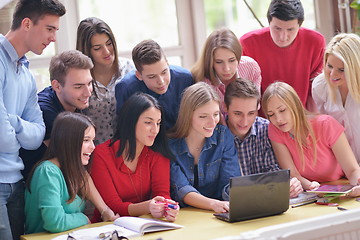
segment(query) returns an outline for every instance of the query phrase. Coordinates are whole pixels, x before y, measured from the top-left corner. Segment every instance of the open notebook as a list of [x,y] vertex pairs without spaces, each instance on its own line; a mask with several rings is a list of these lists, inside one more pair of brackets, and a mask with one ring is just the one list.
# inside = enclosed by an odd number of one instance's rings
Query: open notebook
[[[130,237],[139,236],[145,233],[152,232],[168,230],[182,228],[183,226],[173,223],[156,220],[144,218],[134,217],[121,217],[115,220],[113,224],[108,224],[103,226],[77,230],[72,232],[71,235],[73,237],[77,240],[98,240],[101,233],[107,235],[117,229],[119,235],[126,237]],[[52,239],[53,240],[66,240],[69,234],[65,234]]]

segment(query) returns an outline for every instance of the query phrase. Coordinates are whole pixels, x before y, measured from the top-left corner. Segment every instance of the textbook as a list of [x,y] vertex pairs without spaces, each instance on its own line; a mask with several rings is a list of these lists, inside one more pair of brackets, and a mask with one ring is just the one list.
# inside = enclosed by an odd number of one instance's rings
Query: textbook
[[337,194],[341,195],[350,192],[353,187],[352,185],[348,184],[344,185],[322,185],[318,188],[314,190],[307,190],[307,192],[314,193],[318,193],[333,194]]
[[168,222],[150,219],[144,218],[134,217],[124,216],[126,217],[121,217],[115,220],[113,224],[120,226],[138,233],[144,234],[145,233],[151,232],[168,230],[182,228],[183,226],[176,224]]
[[315,193],[305,192],[298,194],[298,197],[292,198],[290,198],[289,203],[291,205],[303,203],[309,202],[313,202],[318,199],[319,199],[319,196]]
[[83,229],[77,230],[70,233],[59,236],[52,239],[53,240],[67,240],[69,235],[74,238],[78,240],[96,240],[104,238],[109,237],[114,230],[116,230],[119,236],[130,237],[140,236],[145,233],[175,229],[181,228],[184,226],[164,221],[137,217],[124,216],[119,218],[115,220],[113,224],[109,224],[102,226]]

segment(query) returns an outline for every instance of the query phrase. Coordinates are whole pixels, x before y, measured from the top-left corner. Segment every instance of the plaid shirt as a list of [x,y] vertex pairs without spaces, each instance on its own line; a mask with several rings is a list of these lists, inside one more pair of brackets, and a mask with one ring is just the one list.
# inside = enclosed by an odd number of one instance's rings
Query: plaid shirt
[[247,175],[266,172],[279,170],[273,150],[268,137],[268,129],[269,121],[266,119],[260,117],[256,117],[255,121],[252,126],[249,133],[243,141],[236,136],[234,137],[235,145],[237,149],[238,153],[238,158],[242,175]]

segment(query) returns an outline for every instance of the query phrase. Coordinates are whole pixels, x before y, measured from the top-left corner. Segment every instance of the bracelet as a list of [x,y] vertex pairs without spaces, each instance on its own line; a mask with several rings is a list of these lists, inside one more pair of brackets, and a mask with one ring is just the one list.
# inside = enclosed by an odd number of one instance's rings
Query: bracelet
[[108,205],[106,208],[102,210],[101,215],[101,219],[103,219],[103,216],[104,212],[108,210],[109,209]]

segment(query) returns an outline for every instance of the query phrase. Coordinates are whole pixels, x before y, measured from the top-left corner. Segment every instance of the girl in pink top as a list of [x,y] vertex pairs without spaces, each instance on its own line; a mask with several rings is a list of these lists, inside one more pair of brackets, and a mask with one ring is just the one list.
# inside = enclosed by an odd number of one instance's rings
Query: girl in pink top
[[220,97],[221,103],[220,110],[224,117],[225,115],[225,111],[224,98],[226,86],[236,79],[239,78],[244,78],[250,80],[255,83],[260,92],[261,78],[261,71],[257,62],[250,57],[242,56],[242,48],[238,39],[232,31],[226,28],[221,28],[223,29],[216,30],[209,35],[205,43],[201,56],[197,61],[191,70],[195,82],[204,81],[212,86]]
[[[334,119],[330,116],[324,115],[312,115],[305,110],[295,90],[289,84],[282,82],[274,82],[265,91],[263,96],[262,103],[264,111],[271,123],[269,126],[269,136],[277,159],[282,169],[291,169],[291,176],[299,179],[302,185],[305,190],[314,189],[320,186],[319,182],[324,182],[337,180],[341,178],[345,175],[349,180],[351,185],[358,185],[360,181],[360,168],[345,136],[343,127]],[[360,185],[353,188],[350,196],[360,196]]]

